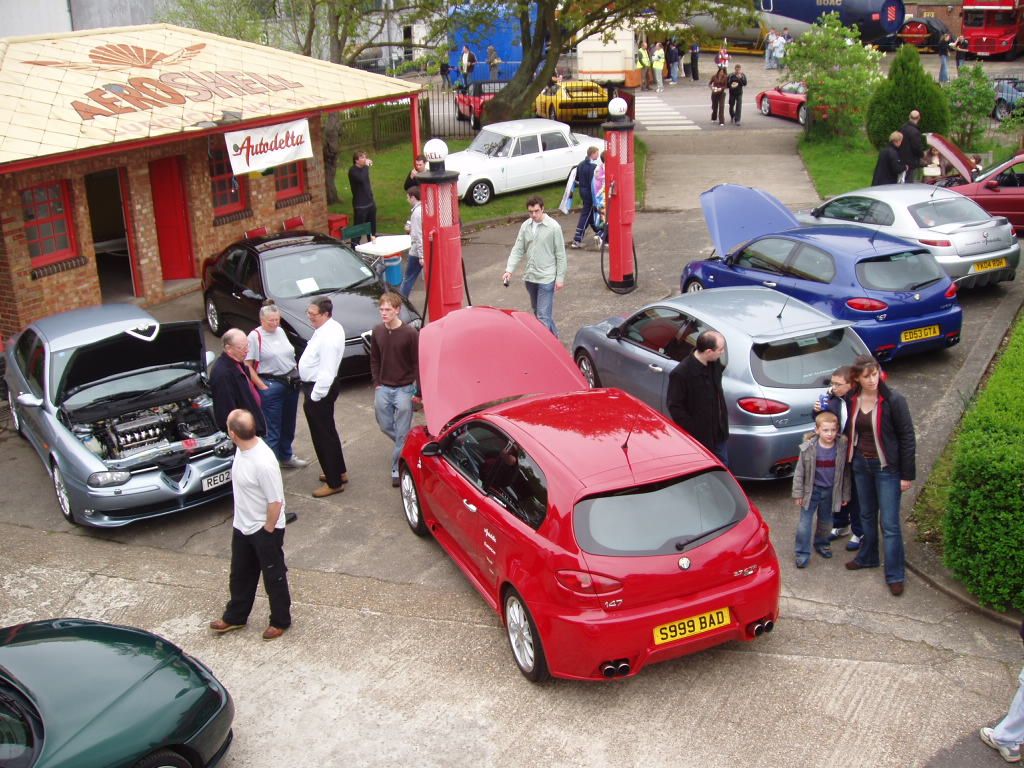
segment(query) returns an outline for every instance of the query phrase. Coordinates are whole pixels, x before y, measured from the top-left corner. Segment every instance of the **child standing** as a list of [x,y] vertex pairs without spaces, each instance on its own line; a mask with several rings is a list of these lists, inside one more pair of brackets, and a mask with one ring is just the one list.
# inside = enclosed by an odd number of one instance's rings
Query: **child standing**
[[797,529],[795,545],[796,567],[806,568],[810,560],[811,526],[817,513],[817,523],[814,538],[814,549],[824,558],[832,558],[829,535],[832,524],[832,515],[849,501],[851,481],[846,468],[846,437],[839,434],[839,419],[833,412],[825,410],[815,416],[815,431],[800,447],[799,458],[794,472],[792,495],[800,510],[800,518]]
[[[852,535],[846,544],[846,551],[858,551],[863,533],[856,496],[856,489],[851,477],[850,502],[833,515],[833,526],[830,536],[831,540],[844,537],[850,534],[852,529]],[[826,410],[833,412],[839,418],[840,432],[844,434],[848,415],[848,407],[845,399],[853,386],[851,366],[842,366],[834,371],[830,378],[830,388],[827,392]]]

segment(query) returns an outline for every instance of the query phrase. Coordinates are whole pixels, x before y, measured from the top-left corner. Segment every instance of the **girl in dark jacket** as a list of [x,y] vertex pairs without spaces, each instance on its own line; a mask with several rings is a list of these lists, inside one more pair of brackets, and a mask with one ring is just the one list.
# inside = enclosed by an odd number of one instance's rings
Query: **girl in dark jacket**
[[878,532],[880,523],[882,530],[885,576],[890,591],[895,597],[903,594],[905,575],[904,552],[900,514],[901,494],[910,489],[916,473],[916,439],[911,416],[905,398],[880,380],[880,366],[872,356],[859,356],[852,367],[856,388],[847,395],[850,416],[846,428],[850,458],[859,501],[863,537],[857,557],[845,565],[848,570],[879,567]]

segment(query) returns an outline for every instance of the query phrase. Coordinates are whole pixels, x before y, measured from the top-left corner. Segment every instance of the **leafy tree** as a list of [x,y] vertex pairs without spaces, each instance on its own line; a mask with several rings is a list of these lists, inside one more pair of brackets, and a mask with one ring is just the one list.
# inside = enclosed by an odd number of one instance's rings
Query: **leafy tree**
[[244,41],[258,43],[262,41],[264,27],[263,20],[268,11],[267,2],[238,2],[234,0],[172,0],[163,5],[159,12],[159,18],[163,21],[180,26],[201,30]]
[[880,148],[888,142],[889,135],[906,122],[911,111],[917,109],[921,114],[920,131],[948,134],[950,119],[949,107],[941,86],[922,68],[918,49],[912,45],[905,45],[900,48],[891,65],[888,78],[877,87],[868,108],[867,121],[867,134],[871,143]]
[[875,87],[883,79],[879,69],[880,53],[859,43],[860,33],[857,28],[844,26],[838,13],[830,13],[823,16],[805,33],[788,46],[783,61],[792,79],[802,81],[807,84],[809,117],[818,117],[811,123],[814,131],[840,137],[855,137],[863,130],[867,108]]
[[975,149],[975,144],[983,135],[989,122],[996,98],[995,90],[980,64],[962,67],[957,78],[949,83],[943,90],[949,106],[951,139],[964,150]]
[[518,21],[520,42],[522,50],[520,67],[510,82],[485,107],[483,123],[515,119],[531,112],[534,99],[555,73],[559,57],[572,49],[581,41],[595,36],[610,39],[615,29],[625,26],[640,34],[673,24],[688,21],[697,16],[711,16],[726,27],[750,26],[754,20],[752,0],[623,0],[609,4],[598,0],[477,0],[472,5],[468,3],[454,7],[449,21],[440,23],[438,31],[446,24],[469,29],[486,28],[494,18],[512,18]]

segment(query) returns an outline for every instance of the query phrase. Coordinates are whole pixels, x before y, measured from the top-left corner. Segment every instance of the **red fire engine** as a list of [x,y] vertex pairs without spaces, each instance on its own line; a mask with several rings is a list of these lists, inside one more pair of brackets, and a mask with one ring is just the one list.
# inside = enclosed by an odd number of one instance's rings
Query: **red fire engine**
[[968,40],[970,53],[982,57],[1002,56],[1011,60],[1024,51],[1024,0],[963,0],[962,33]]

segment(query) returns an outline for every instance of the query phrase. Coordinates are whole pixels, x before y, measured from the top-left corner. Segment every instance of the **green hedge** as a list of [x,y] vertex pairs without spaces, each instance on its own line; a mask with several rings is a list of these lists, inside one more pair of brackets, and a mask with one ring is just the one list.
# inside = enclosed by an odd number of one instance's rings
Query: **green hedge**
[[1024,379],[1024,324],[1018,324],[1007,347],[986,386],[965,416],[955,451],[947,514],[944,527],[946,565],[982,603],[1004,611],[1008,605],[1024,611],[1024,411],[1021,384]]

